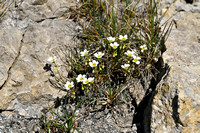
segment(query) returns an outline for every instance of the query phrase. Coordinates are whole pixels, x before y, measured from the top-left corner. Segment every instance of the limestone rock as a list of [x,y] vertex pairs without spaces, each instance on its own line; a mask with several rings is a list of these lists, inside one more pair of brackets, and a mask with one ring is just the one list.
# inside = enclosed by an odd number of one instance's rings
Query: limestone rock
[[108,133],[106,132],[115,133],[119,133],[123,132],[128,133],[128,132],[132,133],[136,133],[137,132],[137,128],[136,126],[132,124],[134,111],[134,107],[130,104],[126,104],[122,103],[124,104],[120,104],[113,107],[112,110],[105,109],[105,111],[99,111],[92,113],[90,113],[87,117],[80,121],[80,131],[86,133],[84,132],[99,133]]
[[0,115],[0,132],[3,133],[21,133],[28,132],[33,133],[38,132],[42,132],[41,129],[40,125],[39,124],[40,120],[36,118],[27,118],[23,116],[15,115],[17,114],[12,114],[10,113],[9,115],[5,116],[1,114]]
[[[0,36],[1,34],[0,43],[0,59],[1,57],[0,64],[1,64],[0,67],[0,86],[2,86],[4,84],[8,77],[8,72],[14,61],[18,54],[18,52],[20,48],[22,36],[22,31],[21,31],[14,27],[11,29],[12,28],[6,29],[5,27],[1,29]],[[10,34],[11,33],[13,34]]]
[[174,4],[174,5],[176,8],[176,9],[178,12],[183,11],[196,13],[200,13],[200,4],[199,6],[200,2],[197,0],[198,1],[189,0],[181,1],[177,0]]
[[31,117],[35,116],[39,117],[41,113],[40,110],[44,107],[46,107],[49,102],[58,97],[65,95],[66,93],[52,87],[48,81],[50,75],[43,68],[47,62],[48,58],[53,55],[53,51],[59,47],[63,45],[69,45],[74,43],[72,38],[75,33],[75,29],[76,25],[73,21],[67,19],[64,15],[65,12],[67,12],[69,6],[73,6],[73,2],[70,0],[61,0],[57,1],[51,0],[40,0],[42,1],[34,0],[26,0],[22,1],[18,0],[11,4],[7,11],[1,19],[0,26],[0,73],[0,110],[6,111],[7,110],[13,110],[23,116],[27,117]]
[[[199,55],[200,48],[200,44],[198,41],[200,34],[200,22],[198,13],[185,12],[181,12],[180,15],[181,16],[177,22],[177,28],[173,28],[170,36],[166,44],[167,50],[163,56],[165,62],[170,66],[170,70],[166,79],[161,82],[157,87],[154,96],[152,96],[153,103],[146,110],[146,121],[150,120],[151,125],[150,130],[146,125],[146,131],[157,132],[168,132],[172,133],[177,132],[185,133],[189,132],[193,133],[200,132],[199,124],[200,120],[200,53]],[[148,116],[148,112],[151,112],[151,116]]]

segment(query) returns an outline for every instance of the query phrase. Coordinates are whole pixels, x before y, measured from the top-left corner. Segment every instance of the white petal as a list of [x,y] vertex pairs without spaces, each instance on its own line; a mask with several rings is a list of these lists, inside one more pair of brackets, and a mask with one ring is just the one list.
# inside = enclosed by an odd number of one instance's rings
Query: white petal
[[136,64],[140,64],[140,61],[137,61]]

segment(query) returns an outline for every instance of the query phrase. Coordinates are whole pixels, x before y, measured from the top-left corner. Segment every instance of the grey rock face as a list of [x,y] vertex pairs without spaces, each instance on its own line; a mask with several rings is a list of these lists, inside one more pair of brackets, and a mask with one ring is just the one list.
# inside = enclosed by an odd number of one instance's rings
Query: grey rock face
[[[165,62],[170,66],[170,70],[167,77],[160,82],[157,86],[155,93],[152,97],[152,105],[149,105],[146,109],[146,122],[149,118],[151,123],[150,130],[146,125],[146,131],[157,132],[171,132],[169,133],[179,132],[184,133],[191,132],[193,133],[200,132],[199,126],[199,122],[200,116],[199,117],[200,109],[200,53],[199,55],[200,45],[198,39],[200,35],[200,28],[199,13],[192,13],[190,11],[186,12],[180,12],[176,14],[179,16],[176,22],[177,24],[177,28],[173,28],[168,40],[166,43],[167,50],[163,56]],[[150,118],[149,115],[149,111],[150,112]]]
[[60,46],[70,44],[73,42],[72,38],[75,31],[76,24],[70,20],[63,16],[66,11],[67,11],[68,7],[73,5],[73,2],[69,0],[62,0],[58,1],[50,0],[40,0],[42,1],[34,0],[27,0],[21,1],[19,0],[12,3],[9,7],[7,11],[1,19],[0,28],[0,99],[0,110],[6,111],[7,110],[13,110],[25,117],[31,117],[35,116],[40,117],[40,110],[44,107],[46,107],[48,103],[57,97],[63,96],[65,93],[54,88],[50,86],[50,83],[48,82],[49,74],[44,71],[43,68],[49,57],[53,55],[52,51],[59,48]]
[[200,2],[199,1],[185,0],[188,2],[186,3],[185,1],[181,1],[177,0],[174,4],[174,5],[176,8],[176,9],[178,12],[183,11],[196,13],[200,13],[200,4],[199,6]]
[[121,104],[113,107],[112,110],[99,111],[92,113],[89,114],[89,116],[80,121],[80,131],[84,133],[88,132],[93,133],[105,133],[109,132],[110,133],[119,133],[124,132],[135,133],[137,132],[137,128],[135,124],[132,123],[134,115],[134,108],[131,104],[125,105],[127,104]]
[[36,118],[26,118],[26,117],[14,114],[10,114],[5,116],[0,114],[0,133],[22,133],[31,132],[29,133],[41,132],[41,131],[40,127],[41,128],[39,124],[40,120]]

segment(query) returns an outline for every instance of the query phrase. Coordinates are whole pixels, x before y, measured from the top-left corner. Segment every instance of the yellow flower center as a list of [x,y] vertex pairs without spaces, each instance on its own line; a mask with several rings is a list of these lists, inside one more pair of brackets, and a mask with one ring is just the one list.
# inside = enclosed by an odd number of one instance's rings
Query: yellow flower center
[[128,53],[128,56],[131,57],[133,55],[130,53]]
[[125,41],[127,39],[124,37],[120,40]]
[[142,47],[143,52],[145,49],[145,47]]
[[129,67],[124,67],[125,70],[129,69],[127,68]]
[[69,83],[68,88],[71,88],[73,86],[70,84]]
[[95,67],[96,67],[96,63],[93,63],[92,66]]
[[87,55],[86,51],[83,55],[86,56]]
[[109,42],[111,43],[115,40],[112,39],[110,39]]
[[134,61],[135,62],[139,61],[135,58]]

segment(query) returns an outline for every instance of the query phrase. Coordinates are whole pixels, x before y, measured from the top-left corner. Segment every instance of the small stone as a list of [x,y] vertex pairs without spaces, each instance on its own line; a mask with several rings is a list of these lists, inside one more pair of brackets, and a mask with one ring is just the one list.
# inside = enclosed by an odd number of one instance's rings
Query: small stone
[[176,10],[179,11],[177,12],[184,11],[188,12],[193,10],[193,6],[188,4],[185,4],[177,2],[176,4],[175,2]]
[[171,16],[167,9],[162,9],[161,11],[161,15],[166,17],[169,18]]
[[47,3],[47,0],[35,0],[31,1],[31,4],[34,5],[44,5],[42,4]]
[[196,7],[193,7],[191,10],[191,12],[196,13],[200,13],[200,6]]

